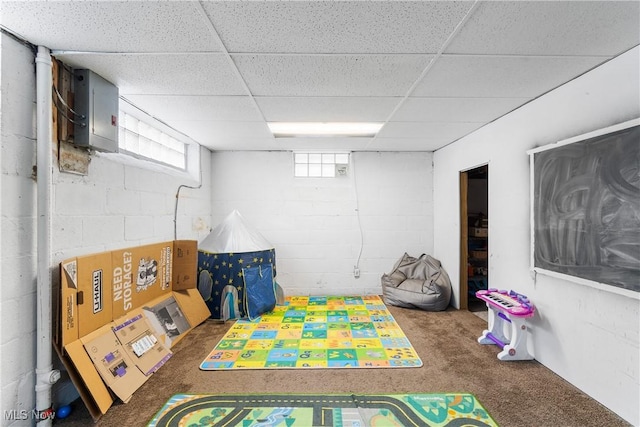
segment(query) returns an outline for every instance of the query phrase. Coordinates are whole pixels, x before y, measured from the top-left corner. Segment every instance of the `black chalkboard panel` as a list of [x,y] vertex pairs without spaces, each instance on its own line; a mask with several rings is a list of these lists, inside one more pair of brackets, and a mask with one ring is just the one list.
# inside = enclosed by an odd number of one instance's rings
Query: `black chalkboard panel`
[[535,267],[629,290],[640,292],[640,126],[636,125],[616,131],[533,153],[533,252],[533,262]]

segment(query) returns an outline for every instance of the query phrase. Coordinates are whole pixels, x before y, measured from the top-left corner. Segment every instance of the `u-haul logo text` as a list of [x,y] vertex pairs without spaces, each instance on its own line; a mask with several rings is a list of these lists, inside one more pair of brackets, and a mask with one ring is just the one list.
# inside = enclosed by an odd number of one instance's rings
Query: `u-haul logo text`
[[93,304],[93,314],[103,311],[103,300],[102,296],[103,284],[103,274],[102,270],[97,270],[93,272],[92,290]]

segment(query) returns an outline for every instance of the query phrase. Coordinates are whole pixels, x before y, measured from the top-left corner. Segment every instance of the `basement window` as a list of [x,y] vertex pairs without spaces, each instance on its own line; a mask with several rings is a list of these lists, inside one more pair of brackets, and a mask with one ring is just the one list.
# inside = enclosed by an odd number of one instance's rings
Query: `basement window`
[[183,170],[187,170],[187,162],[188,144],[183,139],[182,135],[165,124],[142,111],[121,98],[119,117],[119,151],[140,158]]
[[349,157],[349,153],[310,153],[296,152],[294,155],[294,177],[301,178],[330,178],[347,175]]

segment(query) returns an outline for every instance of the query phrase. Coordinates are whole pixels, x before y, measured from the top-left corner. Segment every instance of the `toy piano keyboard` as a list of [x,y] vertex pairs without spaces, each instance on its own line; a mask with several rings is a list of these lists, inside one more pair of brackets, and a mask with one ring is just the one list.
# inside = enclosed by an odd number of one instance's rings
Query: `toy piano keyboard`
[[[526,318],[534,316],[535,308],[526,296],[513,291],[505,291],[492,288],[476,292],[476,297],[484,301],[488,308],[489,317],[488,323],[492,330],[484,330],[482,336],[477,339],[480,344],[495,344],[503,349],[497,356],[499,360],[530,360],[534,358],[528,353],[526,341]],[[511,326],[511,339],[507,338],[504,331],[507,321]]]
[[514,291],[500,291],[492,288],[492,289],[476,291],[476,297],[486,302],[488,306],[491,305],[507,313],[512,316],[525,317],[532,317],[534,314],[534,307],[529,301],[527,297]]

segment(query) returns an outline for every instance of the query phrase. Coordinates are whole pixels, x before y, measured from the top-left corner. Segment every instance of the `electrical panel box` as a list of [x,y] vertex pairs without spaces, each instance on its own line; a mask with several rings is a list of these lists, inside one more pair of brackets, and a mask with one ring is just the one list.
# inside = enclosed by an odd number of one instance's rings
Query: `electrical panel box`
[[118,142],[119,92],[117,87],[89,69],[74,70],[74,109],[79,114],[74,125],[74,144],[81,147],[85,147],[105,152],[118,152]]

